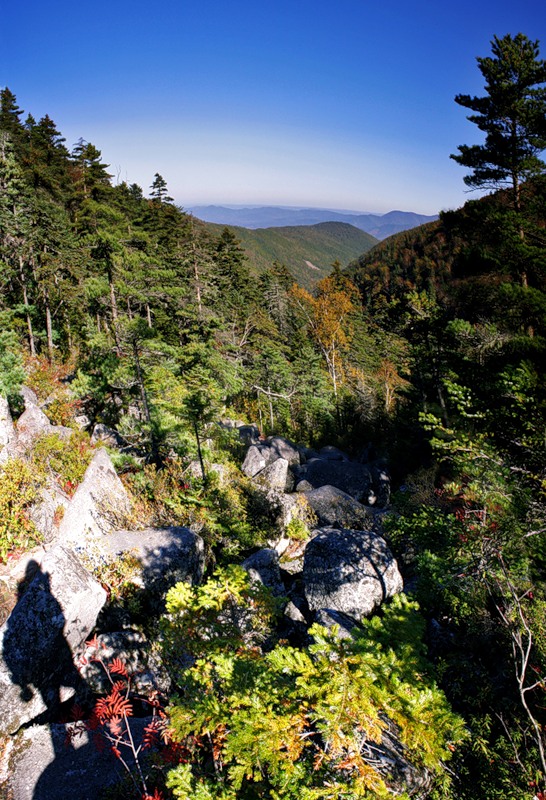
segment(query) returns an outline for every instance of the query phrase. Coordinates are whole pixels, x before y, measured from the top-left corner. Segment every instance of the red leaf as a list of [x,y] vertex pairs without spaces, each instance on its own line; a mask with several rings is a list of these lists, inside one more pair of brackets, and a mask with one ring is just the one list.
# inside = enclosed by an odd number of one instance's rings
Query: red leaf
[[123,730],[120,717],[113,717],[108,723],[108,727],[112,735],[116,737],[120,737]]
[[126,692],[127,688],[127,681],[125,680],[119,680],[115,682],[114,682],[112,686],[112,693],[116,692],[121,694]]
[[125,665],[122,660],[116,657],[108,666],[109,673],[119,674],[125,677],[128,677],[128,673]]
[[144,750],[157,744],[159,740],[159,728],[161,724],[157,718],[153,718],[149,724],[145,726],[143,733],[143,742],[142,746]]
[[121,696],[118,688],[114,687],[111,693],[107,697],[98,699],[95,705],[94,712],[98,719],[102,723],[116,717],[133,716],[133,710],[131,702],[125,696]]

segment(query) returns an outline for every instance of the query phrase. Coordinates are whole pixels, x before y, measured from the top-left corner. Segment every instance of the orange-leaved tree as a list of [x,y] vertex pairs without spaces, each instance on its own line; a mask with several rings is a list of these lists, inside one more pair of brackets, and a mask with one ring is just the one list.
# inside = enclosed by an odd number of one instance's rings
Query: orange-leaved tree
[[291,291],[296,304],[302,313],[310,333],[323,355],[332,384],[334,395],[336,399],[345,374],[343,356],[349,349],[353,334],[353,328],[350,317],[358,310],[359,295],[356,286],[341,274],[338,266],[334,265],[333,272],[317,284],[314,295],[296,284]]

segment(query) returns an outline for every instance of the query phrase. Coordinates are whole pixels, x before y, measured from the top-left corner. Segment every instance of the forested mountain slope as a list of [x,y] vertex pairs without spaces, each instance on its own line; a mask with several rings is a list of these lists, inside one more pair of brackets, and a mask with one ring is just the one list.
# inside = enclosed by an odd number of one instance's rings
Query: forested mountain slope
[[[251,265],[261,273],[268,269],[274,261],[284,264],[299,284],[309,288],[331,272],[332,264],[337,261],[344,265],[359,255],[371,249],[378,242],[374,237],[347,223],[335,222],[326,222],[313,225],[251,229],[230,226],[230,229],[240,242]],[[208,222],[206,227],[217,234],[223,229]]]
[[[525,212],[523,235],[520,217],[513,213],[509,193],[501,192],[468,202],[460,210],[442,213],[439,220],[388,238],[350,264],[347,273],[359,286],[367,302],[372,302],[372,296],[384,298],[401,298],[408,291],[431,291],[450,305],[460,303],[475,314],[489,313],[498,284],[518,283],[544,292],[545,282],[543,263],[544,229],[546,225],[545,197],[546,189],[543,179],[537,179],[524,186]],[[480,286],[489,288],[485,310],[479,292]]]

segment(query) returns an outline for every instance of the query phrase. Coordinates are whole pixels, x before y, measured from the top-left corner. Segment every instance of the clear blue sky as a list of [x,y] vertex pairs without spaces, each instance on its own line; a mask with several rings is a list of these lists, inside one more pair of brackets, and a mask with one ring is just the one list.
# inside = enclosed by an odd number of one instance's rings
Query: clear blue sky
[[137,0],[97,0],[91,4],[57,0],[5,0],[0,21],[0,85],[10,87],[22,108],[37,118],[49,113],[71,147],[80,136],[98,146],[116,179],[139,183],[147,193],[155,172],[163,175],[176,202],[184,206],[209,203],[302,205],[382,212],[397,208],[431,214],[461,205],[467,198],[463,181],[464,170],[448,157],[460,144],[480,141],[479,133],[452,99],[457,92],[481,94],[483,88],[475,57],[489,55],[492,36],[521,32],[541,42],[541,54],[546,59],[546,3],[542,0],[463,0],[457,3],[396,0],[271,0],[162,0],[154,4]]

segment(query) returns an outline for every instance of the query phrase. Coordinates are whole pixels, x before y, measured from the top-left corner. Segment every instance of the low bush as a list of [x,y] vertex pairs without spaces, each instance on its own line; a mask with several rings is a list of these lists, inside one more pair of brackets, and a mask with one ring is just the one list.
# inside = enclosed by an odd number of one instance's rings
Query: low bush
[[5,563],[9,555],[29,549],[39,543],[41,536],[29,516],[29,511],[32,504],[38,496],[38,491],[43,481],[31,466],[20,459],[10,459],[0,468],[0,563]]
[[34,447],[32,455],[32,463],[36,473],[44,479],[48,477],[54,477],[58,484],[67,494],[71,495],[82,480],[94,452],[87,433],[80,431],[74,431],[69,441],[62,439],[55,433],[45,435],[39,438]]

